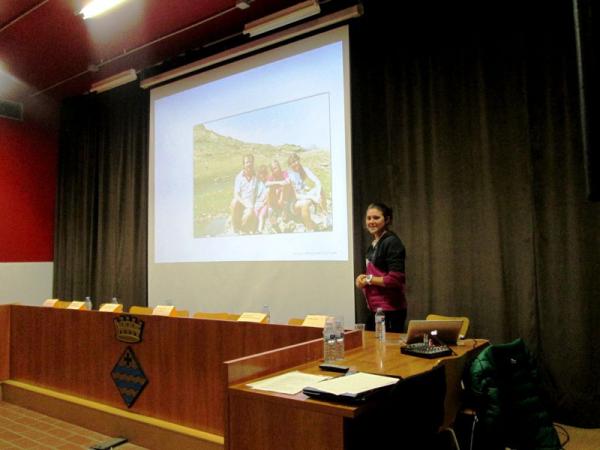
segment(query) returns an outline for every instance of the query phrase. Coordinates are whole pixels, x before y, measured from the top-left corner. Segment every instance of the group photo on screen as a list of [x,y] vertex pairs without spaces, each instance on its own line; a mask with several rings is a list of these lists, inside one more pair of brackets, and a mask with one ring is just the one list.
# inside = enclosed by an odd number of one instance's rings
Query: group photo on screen
[[347,27],[297,41],[152,89],[150,184],[149,195],[153,259],[157,264],[168,263],[271,261],[349,261],[349,210],[351,194],[350,169],[350,131]]
[[[294,134],[290,128],[289,138],[282,143],[281,133],[300,122],[315,120],[323,114],[311,114],[311,109],[328,109],[328,95],[320,95],[270,107],[194,126],[194,238],[235,235],[319,232],[332,231],[331,163],[329,127],[314,127],[323,131],[310,145],[294,142]],[[269,129],[273,130],[273,143],[245,141],[236,130],[246,127],[249,122],[265,126],[262,135],[269,137]]]

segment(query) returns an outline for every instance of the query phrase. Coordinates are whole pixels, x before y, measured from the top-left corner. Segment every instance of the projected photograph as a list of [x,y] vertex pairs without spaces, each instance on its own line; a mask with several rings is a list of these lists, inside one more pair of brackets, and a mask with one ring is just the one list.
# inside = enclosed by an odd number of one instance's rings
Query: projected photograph
[[290,233],[326,232],[332,230],[331,161],[330,99],[328,92],[199,124],[193,126],[194,182],[194,238],[221,236]]

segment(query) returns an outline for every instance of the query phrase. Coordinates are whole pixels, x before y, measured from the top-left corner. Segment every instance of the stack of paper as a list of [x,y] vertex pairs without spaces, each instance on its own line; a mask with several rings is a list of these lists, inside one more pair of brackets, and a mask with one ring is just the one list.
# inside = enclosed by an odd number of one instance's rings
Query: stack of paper
[[309,385],[310,389],[315,389],[319,391],[335,395],[355,395],[381,388],[386,386],[390,386],[398,382],[399,378],[359,372],[349,375],[335,378]]
[[306,387],[313,384],[317,384],[322,381],[331,378],[328,376],[324,376],[308,374],[297,371],[293,371],[287,373],[259,381],[247,384],[250,388],[287,394],[296,394],[302,391]]

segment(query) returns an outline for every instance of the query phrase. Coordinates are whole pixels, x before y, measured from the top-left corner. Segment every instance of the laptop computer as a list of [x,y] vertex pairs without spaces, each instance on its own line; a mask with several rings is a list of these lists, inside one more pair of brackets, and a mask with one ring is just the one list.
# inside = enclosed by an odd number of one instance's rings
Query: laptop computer
[[426,334],[430,338],[438,343],[438,345],[455,345],[459,338],[463,320],[409,320],[406,338],[406,344],[422,342]]

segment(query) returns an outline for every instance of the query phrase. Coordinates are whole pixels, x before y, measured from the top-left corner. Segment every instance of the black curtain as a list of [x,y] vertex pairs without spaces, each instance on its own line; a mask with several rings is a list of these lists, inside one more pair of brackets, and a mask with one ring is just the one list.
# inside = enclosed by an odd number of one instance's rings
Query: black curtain
[[[600,204],[587,202],[579,120],[575,50],[571,1],[441,2],[429,1],[402,3],[393,15],[387,2],[365,1],[365,16],[351,26],[354,223],[355,263],[357,273],[363,271],[364,250],[370,241],[362,226],[365,206],[372,201],[384,201],[395,209],[394,227],[406,245],[409,318],[423,318],[429,313],[470,316],[470,335],[490,338],[493,343],[507,342],[520,336],[538,357],[557,420],[581,426],[600,426],[600,353],[597,349],[600,318]],[[364,301],[357,291],[356,302],[358,320],[364,317]]]
[[66,100],[62,106],[59,145],[59,172],[56,215],[54,274],[54,297],[72,300],[91,296],[95,307],[115,296],[126,306],[147,304],[147,204],[149,101],[148,92],[132,83],[105,93],[85,95]]

